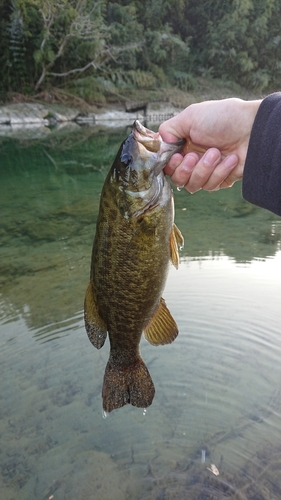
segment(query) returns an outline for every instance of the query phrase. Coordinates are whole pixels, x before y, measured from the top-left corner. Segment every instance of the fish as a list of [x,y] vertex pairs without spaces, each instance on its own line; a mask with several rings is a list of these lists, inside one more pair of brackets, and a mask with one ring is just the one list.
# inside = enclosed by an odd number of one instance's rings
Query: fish
[[133,124],[132,131],[122,144],[110,169],[103,186],[92,252],[90,278],[84,302],[84,319],[86,331],[90,341],[98,350],[103,346],[108,333],[110,344],[110,354],[105,370],[102,392],[103,409],[106,414],[127,404],[145,409],[152,404],[155,393],[154,383],[140,353],[140,342],[142,334],[154,346],[168,344],[174,341],[178,334],[178,328],[162,296],[171,262],[177,269],[179,265],[179,255],[178,248],[183,246],[185,240],[174,222],[174,206],[172,188],[164,174],[163,169],[173,154],[182,150],[185,140],[181,139],[175,143],[165,143],[159,134],[148,129],[137,120]]

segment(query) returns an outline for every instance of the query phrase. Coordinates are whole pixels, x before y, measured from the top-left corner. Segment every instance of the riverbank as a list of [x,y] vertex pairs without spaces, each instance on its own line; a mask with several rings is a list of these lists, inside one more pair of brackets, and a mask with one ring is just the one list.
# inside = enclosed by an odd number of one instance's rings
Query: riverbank
[[84,125],[90,126],[117,127],[131,125],[136,118],[141,121],[159,123],[173,116],[181,110],[167,103],[157,103],[157,106],[147,105],[146,109],[138,110],[127,112],[117,105],[108,105],[101,109],[89,108],[88,112],[58,104],[34,103],[17,103],[0,107],[0,137],[27,138],[39,138],[58,131],[62,129],[73,129],[78,128]]
[[23,95],[23,102],[12,102],[0,107],[0,137],[5,138],[9,137],[22,139],[47,137],[47,135],[56,133],[61,130],[73,130],[78,129],[82,126],[108,128],[131,126],[134,120],[138,119],[147,124],[159,124],[173,116],[192,103],[210,99],[220,99],[234,96],[246,99],[255,99],[261,96],[232,84],[223,84],[223,82],[207,80],[201,83],[197,90],[192,92],[183,92],[178,89],[164,89],[156,96],[152,93],[128,95],[126,101],[121,101],[116,98],[101,106],[80,103],[80,107],[76,102],[63,103],[42,101],[25,102]]

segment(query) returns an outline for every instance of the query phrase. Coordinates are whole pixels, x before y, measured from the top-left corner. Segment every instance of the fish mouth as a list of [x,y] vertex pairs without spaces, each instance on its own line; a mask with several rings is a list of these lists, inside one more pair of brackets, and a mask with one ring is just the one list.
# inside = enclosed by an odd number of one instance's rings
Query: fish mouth
[[145,127],[137,120],[133,123],[133,136],[136,141],[138,147],[138,151],[140,155],[144,158],[148,158],[152,155],[155,159],[154,166],[154,171],[157,176],[164,168],[174,153],[181,152],[186,142],[186,139],[181,139],[176,142],[172,143],[164,142],[159,132],[154,132],[150,130]]
[[177,142],[171,143],[163,141],[163,140],[159,132],[154,132],[150,130],[145,127],[137,120],[133,123],[133,135],[138,145],[139,153],[143,153],[145,155],[149,156],[149,153],[157,154],[157,171],[160,172],[168,162],[174,153],[181,152],[186,142],[186,139],[179,139]]
[[162,141],[160,134],[152,131],[143,126],[138,120],[136,120],[133,125],[133,131],[134,137],[138,143],[142,144],[145,148],[147,150],[154,153],[157,153],[160,149]]

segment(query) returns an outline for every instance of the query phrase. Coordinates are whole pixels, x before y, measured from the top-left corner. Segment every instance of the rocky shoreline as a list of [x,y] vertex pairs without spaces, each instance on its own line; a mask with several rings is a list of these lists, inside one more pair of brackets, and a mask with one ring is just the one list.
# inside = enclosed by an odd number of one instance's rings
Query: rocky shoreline
[[58,131],[62,129],[67,129],[71,130],[86,125],[91,127],[100,126],[114,128],[132,125],[134,120],[138,118],[141,122],[152,123],[159,123],[175,115],[175,114],[180,111],[166,103],[157,103],[157,105],[148,105],[145,113],[138,111],[129,112],[121,109],[113,108],[107,108],[87,112],[57,104],[33,103],[19,103],[15,104],[10,104],[0,107],[0,137],[23,138],[39,138]]

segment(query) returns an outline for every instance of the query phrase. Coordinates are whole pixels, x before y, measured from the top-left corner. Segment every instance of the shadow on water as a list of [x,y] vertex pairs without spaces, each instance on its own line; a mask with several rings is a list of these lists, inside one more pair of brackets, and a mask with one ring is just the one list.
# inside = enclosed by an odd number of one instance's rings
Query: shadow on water
[[102,420],[100,398],[103,374],[108,355],[108,344],[100,351],[93,350],[86,337],[82,319],[83,300],[88,278],[91,251],[102,185],[121,141],[128,134],[126,129],[109,131],[83,128],[71,133],[53,134],[43,140],[2,140],[0,158],[0,296],[1,348],[0,467],[1,499],[125,499],[189,499],[232,499],[263,500],[281,498],[280,461],[281,370],[280,365],[281,342],[279,338],[280,312],[279,301],[281,285],[277,275],[280,264],[281,227],[279,217],[245,203],[240,196],[241,185],[212,194],[201,192],[194,195],[175,191],[176,221],[186,239],[179,271],[171,270],[165,294],[169,306],[179,325],[180,334],[175,343],[159,350],[142,341],[142,353],[156,385],[156,399],[144,417],[143,411],[126,406]]

